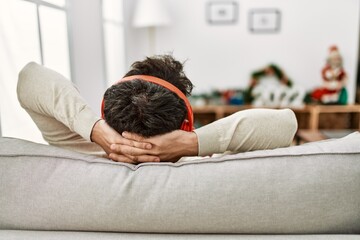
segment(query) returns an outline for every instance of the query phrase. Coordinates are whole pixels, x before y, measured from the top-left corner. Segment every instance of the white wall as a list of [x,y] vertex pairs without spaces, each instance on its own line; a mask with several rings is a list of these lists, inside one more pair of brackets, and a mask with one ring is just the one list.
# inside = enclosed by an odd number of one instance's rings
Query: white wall
[[[344,59],[344,67],[349,76],[348,90],[350,102],[353,102],[358,55],[359,32],[359,0],[353,0],[252,0],[238,0],[239,6],[239,18],[238,23],[234,25],[218,26],[208,25],[205,19],[205,7],[207,0],[166,0],[174,23],[170,27],[157,28],[156,45],[158,54],[173,51],[176,57],[182,60],[189,60],[186,65],[187,74],[196,86],[195,92],[205,91],[213,88],[246,87],[252,72],[272,62],[282,67],[291,79],[296,83],[310,89],[321,84],[321,77],[320,72],[325,63],[329,45],[337,44]],[[281,32],[276,34],[254,34],[248,31],[248,12],[254,8],[276,8],[280,10],[282,15]],[[125,4],[127,27],[127,61],[128,65],[135,60],[143,58],[148,52],[147,34],[146,29],[135,29],[131,27],[131,19],[135,0],[125,0]]]
[[101,7],[101,1],[99,0],[94,1],[82,0],[68,0],[68,8],[70,31],[70,48],[72,63],[72,79],[82,95],[96,113],[100,114],[100,105],[103,94],[106,88],[104,57],[102,24]]

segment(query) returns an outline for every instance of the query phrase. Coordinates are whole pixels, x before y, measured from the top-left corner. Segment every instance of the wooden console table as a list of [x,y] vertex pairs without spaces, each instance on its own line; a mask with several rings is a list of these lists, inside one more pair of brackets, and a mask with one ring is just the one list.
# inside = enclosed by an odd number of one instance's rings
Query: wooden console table
[[[319,119],[320,114],[327,113],[354,113],[358,115],[357,122],[355,128],[360,129],[360,105],[359,104],[355,105],[307,105],[302,108],[294,108],[292,109],[297,116],[301,114],[309,114],[307,125],[307,129],[313,130],[317,130],[319,127]],[[207,122],[214,121],[232,114],[238,111],[255,108],[251,105],[231,106],[226,105],[222,106],[208,105],[206,106],[194,106],[193,109],[196,120],[199,115],[214,115],[213,119]]]

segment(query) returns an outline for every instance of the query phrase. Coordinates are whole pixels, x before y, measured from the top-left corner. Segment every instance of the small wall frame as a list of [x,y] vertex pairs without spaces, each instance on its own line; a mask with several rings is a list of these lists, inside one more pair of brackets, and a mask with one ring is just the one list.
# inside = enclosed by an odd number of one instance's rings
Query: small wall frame
[[281,24],[281,13],[278,9],[274,9],[268,8],[270,9],[254,9],[250,10],[249,15],[249,30],[254,33],[276,33],[280,32]]
[[210,1],[208,2],[207,3],[206,10],[206,14],[207,22],[210,24],[217,25],[221,25],[234,24],[237,22],[238,18],[238,3],[235,1]]

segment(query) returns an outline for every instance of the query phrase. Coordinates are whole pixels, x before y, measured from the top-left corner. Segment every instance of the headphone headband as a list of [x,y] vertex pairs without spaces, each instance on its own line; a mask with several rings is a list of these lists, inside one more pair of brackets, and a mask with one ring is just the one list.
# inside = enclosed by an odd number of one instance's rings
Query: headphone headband
[[[181,130],[188,131],[192,131],[194,128],[194,122],[193,113],[191,105],[189,101],[183,92],[180,91],[177,87],[166,81],[162,79],[153,76],[145,75],[134,75],[126,77],[125,77],[121,79],[114,83],[114,85],[122,82],[134,80],[139,79],[137,80],[142,80],[156,84],[162,86],[167,89],[174,93],[180,98],[183,100],[186,106],[187,112],[187,117],[184,121],[181,127]],[[101,109],[102,118],[105,119],[104,115],[104,111],[105,103],[103,98],[102,102]]]

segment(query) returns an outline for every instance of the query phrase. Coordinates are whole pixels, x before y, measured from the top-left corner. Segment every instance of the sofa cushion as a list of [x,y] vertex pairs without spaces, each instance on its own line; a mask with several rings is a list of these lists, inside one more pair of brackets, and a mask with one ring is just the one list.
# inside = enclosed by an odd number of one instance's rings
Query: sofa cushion
[[104,159],[72,152],[50,146],[42,145],[16,139],[0,138],[0,229],[92,231],[175,233],[200,233],[305,234],[360,233],[360,133],[355,133],[341,139],[330,140],[281,149],[250,152],[182,163],[149,163],[134,165],[112,162]]

